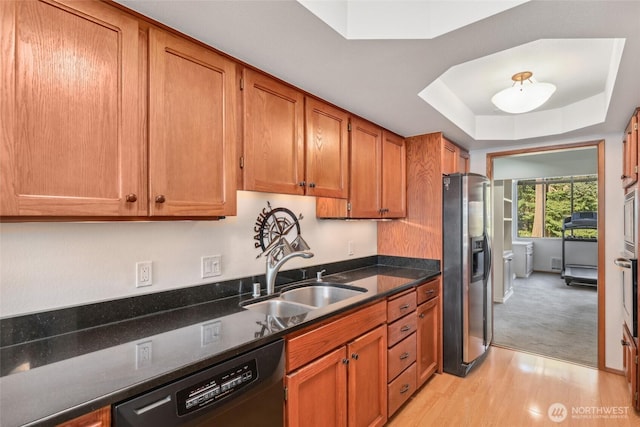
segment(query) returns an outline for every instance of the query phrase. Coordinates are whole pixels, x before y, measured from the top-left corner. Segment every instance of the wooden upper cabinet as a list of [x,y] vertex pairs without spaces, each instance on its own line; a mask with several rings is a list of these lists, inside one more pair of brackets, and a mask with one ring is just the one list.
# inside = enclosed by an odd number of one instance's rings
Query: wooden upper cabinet
[[306,195],[347,199],[348,195],[348,173],[349,137],[348,129],[349,123],[349,114],[344,111],[311,97],[305,97],[305,121],[306,135],[305,142],[306,158],[305,171]]
[[47,1],[1,1],[0,6],[0,47],[3,58],[0,67],[0,120],[3,129],[0,144],[0,216],[133,216],[146,214],[145,176],[140,173],[145,158],[140,110],[139,49],[138,21],[124,13],[101,2]]
[[382,129],[376,125],[359,118],[353,118],[351,134],[350,183],[350,198],[351,208],[349,216],[353,218],[378,218],[381,214],[381,194],[382,171]]
[[243,72],[243,103],[244,153],[243,178],[245,190],[301,195],[305,193],[304,180],[304,94],[259,72],[246,68]]
[[349,200],[341,200],[322,198],[317,198],[316,209],[316,217],[326,218],[397,218],[406,216],[406,185],[407,181],[406,156],[406,147],[405,140],[401,137],[385,130],[374,124],[358,117],[352,117],[351,122],[349,170]]
[[237,104],[236,63],[206,48],[158,29],[150,28],[149,33],[149,198],[150,214],[154,216],[213,216],[236,215],[236,188],[237,154],[236,110]]
[[626,188],[637,182],[638,178],[638,118],[640,115],[640,109],[636,109],[629,122],[625,131],[625,138],[623,141],[623,157],[622,174],[621,176],[623,187]]
[[383,216],[389,218],[406,217],[406,186],[407,182],[406,155],[406,146],[405,141],[402,137],[383,130],[382,151],[382,202]]
[[469,153],[465,150],[462,149],[448,140],[443,135],[442,140],[441,162],[442,174],[464,173],[469,171]]

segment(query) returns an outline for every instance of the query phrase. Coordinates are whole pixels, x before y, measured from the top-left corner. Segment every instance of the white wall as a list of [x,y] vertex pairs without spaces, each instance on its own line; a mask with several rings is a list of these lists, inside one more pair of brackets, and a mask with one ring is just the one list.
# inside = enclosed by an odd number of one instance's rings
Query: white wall
[[[285,265],[283,270],[309,265],[315,265],[377,254],[377,227],[374,221],[319,220],[315,218],[315,198],[239,191],[238,196],[238,216],[218,221],[107,222],[99,223],[0,223],[0,316],[4,317],[173,289],[255,275],[264,274],[265,258],[255,259],[260,251],[254,248],[254,224],[258,215],[270,200],[272,207],[286,207],[305,218],[300,223],[303,236],[316,256],[310,259],[294,258]],[[200,279],[201,256],[222,254],[222,276],[212,279]],[[141,288],[135,288],[135,262],[153,260],[153,286]],[[347,255],[348,241],[353,241],[355,253],[352,258]]]
[[[622,146],[623,134],[616,134],[592,136],[581,140],[556,140],[554,144],[561,144],[605,139],[605,203],[599,207],[601,214],[605,215],[605,230],[598,231],[600,236],[606,236],[605,249],[605,264],[599,267],[605,270],[605,281],[604,286],[599,286],[599,291],[606,288],[605,299],[605,364],[607,368],[622,370],[622,350],[620,344],[622,319],[621,310],[621,303],[622,299],[619,272],[613,264],[613,259],[617,257],[622,250],[622,220],[623,192],[620,181],[622,158]],[[532,145],[513,145],[485,150],[471,150],[470,170],[475,173],[486,174],[486,154],[547,145],[549,143]]]

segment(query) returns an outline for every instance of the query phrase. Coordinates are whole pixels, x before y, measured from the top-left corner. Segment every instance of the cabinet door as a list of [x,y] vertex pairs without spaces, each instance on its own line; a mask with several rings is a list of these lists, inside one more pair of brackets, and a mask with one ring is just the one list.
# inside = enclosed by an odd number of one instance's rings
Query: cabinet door
[[149,55],[150,59],[149,76],[149,174],[150,214],[157,216],[205,216],[234,215],[236,211],[236,133],[234,112],[236,107],[235,63],[201,46],[158,29],[151,28],[149,34]]
[[74,419],[63,423],[58,425],[57,427],[107,427],[111,426],[111,408],[107,406]]
[[439,336],[440,332],[439,297],[435,297],[419,306],[417,310],[417,377],[418,387],[423,384],[437,371],[440,357],[440,353]]
[[406,217],[406,189],[407,185],[406,154],[406,146],[403,138],[386,131],[383,132],[382,151],[382,204],[383,216],[391,218]]
[[13,216],[100,216],[137,215],[146,214],[145,177],[140,174],[144,159],[144,142],[141,137],[138,24],[135,19],[101,2],[1,1],[0,6],[0,43],[3,59],[0,66],[0,118],[2,133],[0,144],[1,194],[0,215]]
[[640,409],[640,403],[638,397],[638,366],[637,362],[638,354],[638,349],[635,341],[627,329],[626,325],[623,325],[623,337],[621,342],[623,346],[623,367],[632,405],[636,409]]
[[337,198],[348,198],[348,132],[349,116],[346,112],[315,99],[307,97],[305,101],[306,146],[306,162],[305,169],[306,195]]
[[387,335],[386,326],[383,325],[358,338],[347,346],[347,354],[350,359],[348,371],[348,427],[380,426],[384,425],[387,419],[387,385],[386,369]]
[[358,118],[352,118],[350,165],[351,170],[350,179],[350,197],[351,207],[350,218],[379,218],[381,214],[381,191],[380,187],[382,176],[381,166],[382,146],[382,129],[373,124]]
[[442,170],[442,174],[450,174],[458,172],[458,149],[456,145],[447,140],[443,136],[442,141],[442,150],[441,154]]
[[638,116],[639,112],[636,111],[629,122],[625,131],[625,138],[623,141],[623,173],[621,177],[624,188],[628,187],[636,182],[638,177]]
[[244,189],[247,190],[304,195],[304,96],[295,89],[253,70],[245,68],[243,73],[244,143]]
[[347,425],[347,368],[346,347],[343,346],[332,352],[286,376],[287,398],[285,409],[288,427],[319,427],[334,426],[339,427]]

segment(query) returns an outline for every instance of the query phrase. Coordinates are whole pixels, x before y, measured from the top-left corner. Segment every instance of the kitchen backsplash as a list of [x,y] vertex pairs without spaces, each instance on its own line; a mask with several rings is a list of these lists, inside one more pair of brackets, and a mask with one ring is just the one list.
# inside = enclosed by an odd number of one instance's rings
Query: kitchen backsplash
[[[218,221],[99,222],[61,223],[0,223],[0,290],[0,318],[157,292],[243,277],[264,274],[265,258],[255,258],[261,252],[254,247],[254,227],[257,215],[270,202],[273,207],[285,207],[304,217],[300,222],[302,234],[316,256],[309,259],[295,258],[286,264],[284,270],[369,256],[377,253],[377,229],[375,221],[348,221],[320,220],[315,218],[315,198],[239,191],[238,196],[238,215]],[[221,255],[222,275],[204,280],[201,276],[201,256]],[[136,288],[136,263],[140,261],[152,261],[152,286]],[[349,245],[354,255],[348,255]]]

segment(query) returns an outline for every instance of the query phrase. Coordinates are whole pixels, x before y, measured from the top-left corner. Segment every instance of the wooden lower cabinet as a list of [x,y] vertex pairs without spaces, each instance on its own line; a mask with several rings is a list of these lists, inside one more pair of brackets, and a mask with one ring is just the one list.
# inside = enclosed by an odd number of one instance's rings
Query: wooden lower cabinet
[[638,350],[637,343],[628,329],[626,325],[623,325],[623,333],[621,343],[623,346],[623,368],[633,406],[636,410],[640,409],[638,391]]
[[347,426],[351,427],[368,426],[383,426],[387,421],[386,392],[386,326],[382,325],[345,345],[287,375],[285,381],[287,396],[285,413],[288,427],[306,426]]
[[439,341],[440,331],[440,325],[439,304],[440,298],[437,296],[418,306],[417,311],[417,383],[419,387],[426,382],[432,375],[438,371],[440,357],[439,357],[441,345]]
[[111,408],[107,406],[84,415],[57,425],[56,427],[109,427],[111,424]]

